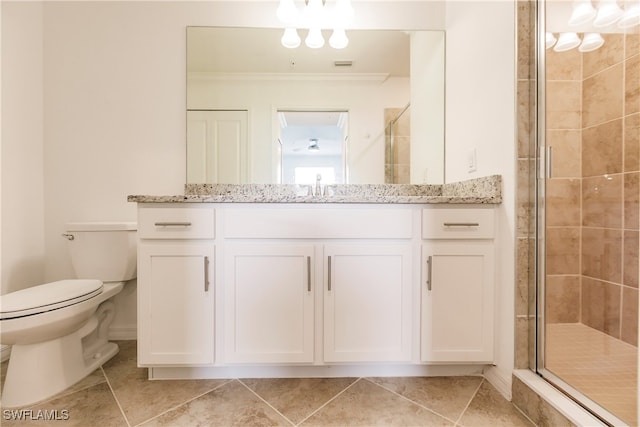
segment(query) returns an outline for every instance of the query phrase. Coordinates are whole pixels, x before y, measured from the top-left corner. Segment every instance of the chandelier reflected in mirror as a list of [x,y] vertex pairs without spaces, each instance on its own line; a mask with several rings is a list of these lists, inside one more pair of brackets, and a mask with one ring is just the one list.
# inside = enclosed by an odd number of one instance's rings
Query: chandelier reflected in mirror
[[331,48],[342,49],[348,45],[349,41],[345,31],[351,22],[354,12],[350,0],[305,0],[302,10],[298,9],[294,0],[280,0],[276,15],[285,28],[281,41],[282,45],[288,48],[298,48],[301,44],[301,39],[297,31],[304,29],[308,30],[305,40],[305,45],[310,48],[318,49],[326,45],[322,32],[323,28],[334,31],[328,41]]

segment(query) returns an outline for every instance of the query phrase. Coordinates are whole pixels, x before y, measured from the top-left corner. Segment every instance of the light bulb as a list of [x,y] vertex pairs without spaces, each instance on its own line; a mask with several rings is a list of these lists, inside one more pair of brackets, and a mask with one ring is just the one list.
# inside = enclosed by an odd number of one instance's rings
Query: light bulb
[[570,50],[580,45],[581,41],[577,34],[573,32],[567,33],[560,33],[558,40],[553,49],[557,52],[562,52]]
[[286,24],[291,24],[297,19],[298,15],[298,11],[294,3],[294,0],[280,0],[280,3],[276,13],[277,16],[280,21]]
[[594,27],[605,27],[614,23],[621,18],[624,12],[617,4],[616,0],[600,0],[598,11],[593,23]]
[[640,1],[633,1],[635,2],[628,1],[626,5],[626,10],[618,23],[618,27],[623,28],[630,28],[636,25],[640,25]]
[[320,29],[318,28],[310,28],[307,36],[305,39],[305,43],[309,48],[313,48],[315,49],[323,47],[325,42]]
[[332,48],[338,49],[342,49],[348,46],[349,41],[347,37],[344,29],[334,29],[334,30],[329,40],[329,43]]
[[344,28],[348,26],[350,22],[354,15],[354,11],[351,4],[351,0],[336,0],[336,4],[333,10],[333,18],[335,25]]
[[307,5],[303,13],[305,18],[306,23],[308,28],[318,28],[322,27],[324,19],[324,9],[322,0],[309,0]]
[[573,0],[573,6],[572,13],[570,17],[568,22],[570,26],[578,26],[586,23],[592,20],[596,15],[596,10],[593,6],[591,0]]
[[585,33],[583,37],[582,43],[580,45],[578,49],[581,52],[590,52],[595,50],[599,48],[604,44],[604,40],[599,33]]
[[300,46],[301,40],[295,28],[286,28],[281,40],[282,45],[287,48],[296,48]]
[[557,40],[554,34],[549,32],[546,32],[545,37],[545,43],[546,49],[553,47]]

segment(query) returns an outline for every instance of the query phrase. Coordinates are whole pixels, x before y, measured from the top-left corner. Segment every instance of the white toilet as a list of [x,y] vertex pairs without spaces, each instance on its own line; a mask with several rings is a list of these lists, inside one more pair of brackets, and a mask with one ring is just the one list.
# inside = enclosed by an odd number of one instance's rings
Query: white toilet
[[36,286],[0,296],[0,344],[12,345],[11,354],[2,395],[2,407],[9,408],[25,406],[47,399],[84,378],[116,354],[119,350],[117,344],[107,341],[109,326],[114,318],[115,306],[109,299],[121,291],[126,281],[136,278],[136,223],[102,222],[98,223],[67,223],[67,231],[63,236],[67,238],[73,266],[77,279],[58,281]]

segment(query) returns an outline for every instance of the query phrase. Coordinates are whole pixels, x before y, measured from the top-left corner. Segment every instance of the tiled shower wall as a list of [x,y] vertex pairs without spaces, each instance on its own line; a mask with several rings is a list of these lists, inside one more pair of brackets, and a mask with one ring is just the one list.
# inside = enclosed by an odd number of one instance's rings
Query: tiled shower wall
[[389,108],[384,110],[385,130],[385,183],[406,184],[410,184],[410,108]]
[[548,181],[546,198],[547,252],[546,321],[552,323],[569,323],[580,322],[637,346],[638,308],[638,244],[640,184],[640,163],[638,153],[638,126],[640,122],[640,37],[636,34],[605,34],[605,45],[594,52],[582,54],[576,50],[558,53],[548,49],[546,57],[547,87],[547,143],[553,150],[552,179]]
[[518,186],[517,191],[516,280],[515,305],[516,325],[515,348],[515,369],[534,369],[535,295],[535,223],[534,219],[535,209],[535,98],[536,94],[535,75],[535,1],[518,1],[517,16],[517,141]]

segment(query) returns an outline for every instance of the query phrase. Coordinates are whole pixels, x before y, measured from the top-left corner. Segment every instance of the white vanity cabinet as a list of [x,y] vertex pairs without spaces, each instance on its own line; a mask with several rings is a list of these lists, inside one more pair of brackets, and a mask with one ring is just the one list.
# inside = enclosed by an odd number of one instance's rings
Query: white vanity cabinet
[[[396,206],[355,206],[308,205],[304,206],[236,207],[225,209],[222,230],[224,240],[225,344],[227,361],[231,363],[311,363],[411,361],[411,313],[413,212],[411,208]],[[314,342],[323,345],[323,351],[314,354]],[[314,317],[314,307],[320,307],[321,312]]]
[[412,314],[410,297],[412,290],[411,270],[412,246],[410,242],[400,243],[369,242],[356,244],[326,244],[324,261],[326,274],[324,293],[324,361],[329,362],[379,362],[383,361],[406,362],[411,361],[411,328]]
[[214,233],[214,209],[206,206],[190,207],[167,205],[148,205],[140,204],[138,212],[138,361],[139,366],[170,365],[206,365],[214,363],[214,275],[215,247],[213,243]]
[[285,203],[138,203],[138,365],[151,367],[152,378],[186,378],[254,376],[327,376],[378,375],[393,365],[420,376],[440,364],[473,365],[494,363],[494,249],[495,211],[493,206],[395,204]]
[[494,210],[490,207],[485,209],[427,208],[422,211],[422,281],[421,357],[423,362],[431,363],[448,362],[492,363],[494,350],[494,278],[495,274],[494,245]]
[[225,245],[224,285],[225,303],[225,361],[229,363],[312,363],[314,356],[314,331],[315,253],[313,245],[289,243],[232,243]]

